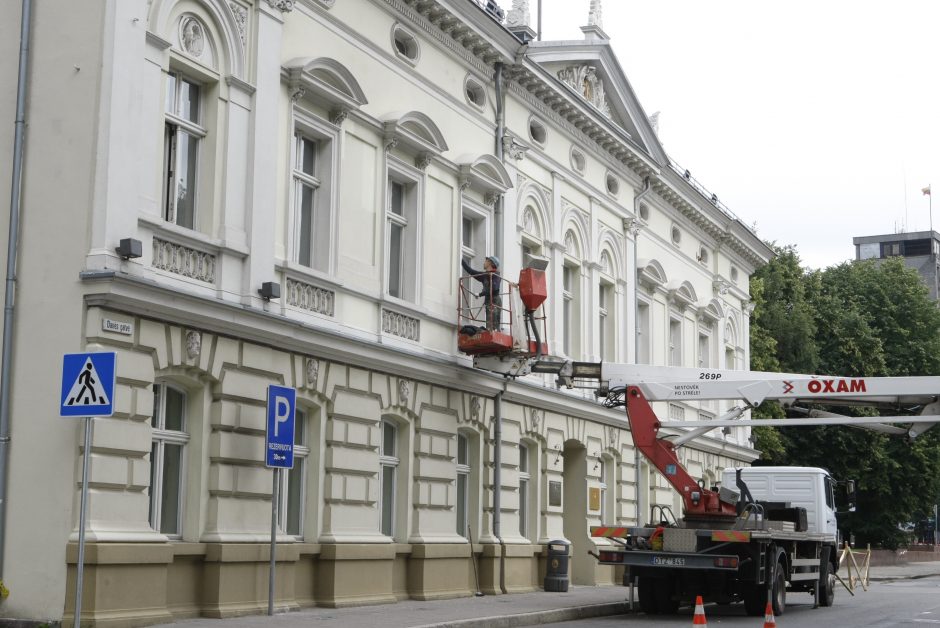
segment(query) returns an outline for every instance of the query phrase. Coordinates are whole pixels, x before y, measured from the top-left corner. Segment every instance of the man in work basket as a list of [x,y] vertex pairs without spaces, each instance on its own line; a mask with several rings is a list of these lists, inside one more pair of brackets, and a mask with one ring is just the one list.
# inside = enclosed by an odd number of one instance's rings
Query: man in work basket
[[501,322],[501,311],[502,301],[500,292],[501,288],[501,278],[498,272],[500,262],[496,256],[487,256],[484,262],[483,271],[472,268],[464,258],[460,261],[465,272],[481,283],[481,290],[477,295],[483,297],[486,314],[487,330],[499,330]]

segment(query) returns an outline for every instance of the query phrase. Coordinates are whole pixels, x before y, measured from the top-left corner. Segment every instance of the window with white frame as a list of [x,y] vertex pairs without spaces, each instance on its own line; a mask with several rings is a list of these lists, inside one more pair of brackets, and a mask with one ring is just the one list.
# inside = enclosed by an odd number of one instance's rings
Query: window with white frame
[[563,267],[563,331],[563,350],[568,357],[578,357],[579,349],[578,340],[579,336],[578,332],[579,284],[579,267],[575,265],[566,263]]
[[698,338],[698,366],[701,368],[711,368],[711,363],[710,355],[711,353],[711,334],[700,331]]
[[387,263],[386,290],[391,297],[412,301],[416,300],[417,268],[417,224],[418,182],[396,172],[391,174],[388,180],[386,216],[387,231],[386,238],[386,259]]
[[298,408],[295,413],[294,450],[294,468],[280,470],[279,505],[278,519],[282,530],[286,534],[299,538],[303,538],[307,464],[310,451],[307,435],[308,431],[306,412]]
[[482,266],[482,261],[487,245],[487,215],[481,211],[465,206],[462,211],[461,230],[461,252],[462,258],[470,260],[472,265]]
[[195,229],[198,185],[200,176],[199,162],[208,131],[204,125],[205,113],[204,109],[205,87],[175,70],[167,74],[163,172],[163,214],[166,221],[190,229]]
[[457,439],[456,489],[456,530],[458,535],[469,538],[468,526],[469,522],[469,517],[470,461],[470,452],[469,441],[466,435],[458,432]]
[[638,364],[651,364],[651,332],[650,307],[648,303],[642,302],[638,302],[637,307],[637,352],[636,359]]
[[180,538],[182,531],[183,479],[186,447],[190,439],[187,429],[186,407],[187,397],[185,392],[166,383],[154,383],[154,406],[151,424],[152,432],[149,522],[152,528],[172,538]]
[[614,286],[606,281],[602,280],[599,287],[598,300],[598,314],[599,360],[615,360],[614,323]]
[[520,442],[519,449],[519,531],[521,537],[528,538],[529,534],[530,486],[531,477],[529,467],[530,462],[529,459],[530,454],[528,445]]
[[669,323],[668,354],[669,366],[682,366],[682,325],[681,320],[674,318],[670,318]]
[[298,264],[324,272],[330,271],[333,211],[331,181],[334,158],[333,152],[334,144],[332,136],[318,129],[310,118],[298,116],[298,122],[304,123],[295,131],[292,169],[294,202],[293,223],[293,258]]
[[380,527],[382,534],[393,538],[396,531],[395,526],[396,499],[397,487],[397,475],[400,462],[398,455],[398,427],[390,421],[384,419],[381,424],[382,434],[380,453],[380,477],[381,487],[380,506],[381,518]]
[[732,322],[729,320],[725,325],[725,368],[730,369],[737,369],[737,357],[738,353],[736,348],[737,344],[737,337],[735,328]]
[[602,523],[608,523],[607,501],[608,493],[608,459],[602,456],[599,461],[600,466],[599,468],[600,476],[599,480],[600,504],[600,519]]

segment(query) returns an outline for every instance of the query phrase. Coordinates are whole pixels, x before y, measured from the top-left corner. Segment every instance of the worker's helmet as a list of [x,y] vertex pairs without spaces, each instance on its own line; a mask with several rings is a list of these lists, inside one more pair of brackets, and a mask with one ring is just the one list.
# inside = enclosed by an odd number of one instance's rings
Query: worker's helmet
[[495,268],[499,268],[500,264],[499,258],[495,256],[487,256],[485,259],[490,262],[493,266]]

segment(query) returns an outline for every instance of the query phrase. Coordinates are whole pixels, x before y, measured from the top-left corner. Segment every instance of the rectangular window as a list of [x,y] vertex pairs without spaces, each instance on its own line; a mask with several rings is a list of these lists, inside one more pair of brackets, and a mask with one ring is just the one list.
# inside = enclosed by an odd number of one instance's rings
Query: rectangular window
[[736,354],[735,350],[731,347],[727,347],[725,350],[725,368],[733,370],[737,368],[736,365]]
[[680,320],[674,319],[670,319],[669,324],[669,366],[682,366],[682,324]]
[[469,488],[470,469],[469,462],[469,445],[468,438],[462,434],[457,435],[456,496],[456,531],[460,536],[468,537]]
[[650,322],[650,308],[648,303],[639,303],[637,309],[637,363],[642,364],[651,364],[650,354],[651,356],[650,345],[651,333]]
[[154,408],[151,422],[152,432],[149,521],[152,528],[173,538],[178,538],[181,534],[183,479],[186,446],[189,441],[185,415],[186,397],[184,392],[164,384],[154,384]]
[[710,368],[711,364],[710,357],[710,334],[700,333],[699,336],[698,349],[699,357],[698,362],[700,368]]
[[563,350],[568,357],[575,357],[578,352],[577,334],[578,316],[578,290],[579,270],[577,266],[565,265],[563,271]]
[[612,285],[602,281],[599,287],[598,318],[599,360],[616,360],[614,344],[614,326],[613,297],[614,291]]
[[398,429],[391,421],[382,421],[382,447],[380,453],[380,471],[381,493],[380,507],[381,515],[381,533],[392,538],[396,532],[394,524],[397,475],[397,468],[399,464],[399,459],[397,455],[397,447]]
[[314,249],[316,240],[317,216],[317,194],[321,184],[317,175],[318,153],[318,142],[297,133],[295,137],[295,163],[293,174],[295,184],[297,224],[297,260],[299,264],[310,267],[314,266]]
[[164,183],[164,220],[191,229],[195,228],[199,158],[202,144],[208,132],[202,125],[202,87],[176,72],[168,75],[166,102],[163,175]]
[[600,478],[599,482],[600,498],[600,519],[602,524],[608,523],[607,516],[607,460],[603,456],[600,460]]
[[387,273],[386,277],[388,294],[393,297],[411,301],[416,298],[417,252],[417,183],[390,178],[388,182],[388,193],[386,214],[387,230]]
[[886,257],[898,256],[902,254],[901,251],[901,242],[888,242],[886,243],[882,243],[882,252],[881,257],[885,258]]
[[304,411],[297,409],[295,416],[295,428],[294,467],[290,469],[285,469],[280,472],[281,477],[279,510],[278,517],[282,529],[285,533],[299,538],[303,536],[307,459],[310,451],[306,437],[307,430],[306,426],[307,415]]
[[[462,245],[464,248],[464,256],[474,258],[474,236],[474,219],[465,216],[462,220]],[[467,254],[469,249],[469,255]]]

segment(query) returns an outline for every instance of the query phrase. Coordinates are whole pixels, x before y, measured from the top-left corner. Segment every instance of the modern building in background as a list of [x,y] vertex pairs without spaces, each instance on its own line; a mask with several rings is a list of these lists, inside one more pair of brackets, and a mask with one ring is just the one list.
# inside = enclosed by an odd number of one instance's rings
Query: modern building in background
[[940,292],[940,241],[940,233],[933,231],[923,231],[919,232],[900,233],[852,238],[856,251],[856,260],[876,259],[881,260],[893,257],[902,257],[906,266],[916,270],[929,290],[931,299],[936,301]]
[[[515,279],[527,253],[548,259],[548,341],[551,353],[568,358],[743,369],[749,364],[749,275],[772,257],[772,250],[665,154],[602,29],[599,1],[585,3],[584,39],[562,42],[532,41],[528,3],[516,0],[504,18],[491,4],[464,0],[45,0],[11,3],[0,26],[4,91],[0,98],[0,197],[10,198],[13,164],[22,165],[22,184],[20,228],[6,243],[18,246],[7,431],[3,549],[1,618],[73,621],[82,456],[91,456],[83,620],[94,626],[132,626],[196,616],[226,617],[266,610],[273,472],[264,467],[265,393],[271,383],[298,389],[296,462],[280,487],[277,610],[472,595],[476,560],[482,589],[490,595],[537,589],[543,581],[545,542],[561,537],[571,541],[574,584],[612,584],[618,576],[589,557],[589,525],[643,521],[654,504],[679,508],[678,495],[636,455],[624,415],[536,376],[518,382],[476,369],[457,348],[457,299],[461,257],[479,269],[485,256],[498,255],[504,276]],[[81,422],[58,418],[62,354],[113,350],[117,373],[114,417],[95,419],[91,449],[83,453]],[[713,485],[725,467],[757,456],[743,428],[713,433],[680,450],[688,471]],[[21,6],[30,6],[24,152],[14,152]],[[704,403],[660,407],[671,418],[715,418],[727,408]]]

